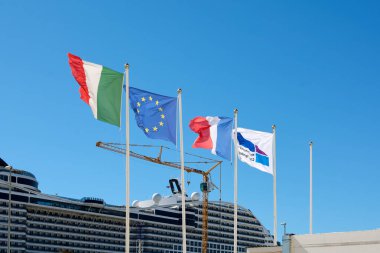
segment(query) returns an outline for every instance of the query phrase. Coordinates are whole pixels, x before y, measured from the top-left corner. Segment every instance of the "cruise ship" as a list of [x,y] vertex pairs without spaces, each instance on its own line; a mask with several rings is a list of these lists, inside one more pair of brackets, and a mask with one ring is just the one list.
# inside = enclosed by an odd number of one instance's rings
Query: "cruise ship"
[[[124,252],[125,234],[125,206],[119,206],[107,204],[102,199],[85,197],[81,199],[74,199],[42,193],[38,187],[38,181],[32,173],[21,170],[11,169],[1,159],[0,164],[0,252],[7,252],[9,246],[12,253],[68,252],[87,253]],[[161,253],[173,253],[182,252],[181,215],[181,199],[178,181],[171,180],[172,196],[165,196],[155,193],[150,200],[134,201],[131,207],[130,220],[131,231],[130,252]],[[233,253],[233,204],[228,202],[210,201],[208,207],[208,253]],[[246,248],[273,246],[273,238],[269,232],[254,215],[250,210],[240,206],[238,210],[238,252],[246,252]],[[194,193],[186,199],[187,252],[201,252],[202,246],[202,202],[199,193]]]

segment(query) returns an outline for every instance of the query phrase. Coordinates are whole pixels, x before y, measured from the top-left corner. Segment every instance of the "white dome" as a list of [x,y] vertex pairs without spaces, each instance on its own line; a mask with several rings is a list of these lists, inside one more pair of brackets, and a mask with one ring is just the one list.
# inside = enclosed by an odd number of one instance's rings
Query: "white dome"
[[152,195],[152,199],[155,204],[157,204],[161,201],[162,197],[159,193],[155,193]]
[[134,200],[132,203],[132,207],[138,207],[139,203],[139,201],[138,200]]
[[196,192],[193,192],[191,195],[191,199],[194,201],[199,201],[200,197],[200,193]]

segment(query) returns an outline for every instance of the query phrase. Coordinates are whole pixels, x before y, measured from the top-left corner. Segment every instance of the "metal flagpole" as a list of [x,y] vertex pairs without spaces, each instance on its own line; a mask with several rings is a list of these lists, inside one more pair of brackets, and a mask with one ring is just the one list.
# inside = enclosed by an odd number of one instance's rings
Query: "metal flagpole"
[[182,89],[178,89],[177,91],[178,95],[179,113],[179,117],[180,147],[180,152],[181,172],[181,181],[182,189],[181,193],[182,213],[182,235],[183,239],[182,244],[182,253],[186,253],[187,249],[186,236],[186,214],[185,197],[186,197],[185,193],[185,189],[184,160],[183,136],[182,115],[182,99],[181,97],[182,93]]
[[130,137],[130,132],[129,125],[130,127],[129,116],[129,64],[125,64],[125,71],[126,99],[125,104],[126,102],[125,108],[126,106],[126,201],[125,208],[126,206],[125,227],[125,253],[129,253],[130,251],[130,206],[129,208],[130,200]]
[[234,130],[235,128],[234,135],[234,184],[234,253],[237,253],[237,243],[238,235],[237,226],[238,218],[237,220],[238,214],[238,203],[237,205],[238,197],[238,178],[237,161],[238,157],[237,142],[237,121],[238,111],[236,108],[234,111]]
[[273,178],[273,185],[274,203],[274,246],[277,246],[277,202],[276,183],[276,126],[274,125],[272,126],[273,136]]
[[14,169],[10,166],[6,166],[7,169],[9,169],[9,179],[8,177],[9,185],[9,190],[8,195],[9,193],[8,204],[8,232],[7,249],[7,253],[10,253],[10,243],[11,235],[10,237],[11,231],[11,187],[12,169]]
[[309,229],[309,233],[312,234],[313,223],[313,203],[312,182],[313,184],[312,177],[313,176],[312,173],[313,173],[312,166],[312,151],[313,143],[311,140],[309,144],[310,148],[310,216]]

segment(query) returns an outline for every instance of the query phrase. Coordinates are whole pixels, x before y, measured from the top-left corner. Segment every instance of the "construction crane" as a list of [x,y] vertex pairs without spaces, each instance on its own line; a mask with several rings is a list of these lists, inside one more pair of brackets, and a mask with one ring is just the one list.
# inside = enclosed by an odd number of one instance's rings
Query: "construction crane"
[[[200,186],[202,193],[203,200],[202,205],[202,253],[207,253],[208,235],[208,194],[211,190],[209,186],[209,176],[212,170],[214,170],[217,166],[221,165],[222,161],[207,159],[212,162],[192,162],[195,163],[212,163],[212,166],[207,170],[201,170],[186,166],[184,168],[186,172],[190,173],[194,173],[202,175],[203,181]],[[162,160],[162,154],[164,149],[170,149],[163,146],[159,146],[159,152],[157,157],[153,157],[144,155],[131,151],[130,152],[130,156],[147,161],[178,169],[182,169],[179,163],[166,161]],[[96,143],[97,147],[125,155],[126,151],[123,144],[115,143],[105,143],[100,141]],[[143,145],[132,145],[130,146],[145,146]],[[153,147],[151,146],[146,146],[147,147]]]

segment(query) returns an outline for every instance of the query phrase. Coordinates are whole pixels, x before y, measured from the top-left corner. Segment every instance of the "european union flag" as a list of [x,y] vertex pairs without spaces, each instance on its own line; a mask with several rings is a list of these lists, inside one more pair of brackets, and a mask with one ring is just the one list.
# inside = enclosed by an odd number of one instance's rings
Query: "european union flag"
[[177,97],[169,97],[130,87],[129,95],[130,99],[130,105],[135,114],[135,117],[138,127],[142,129],[146,136],[150,138],[166,140],[176,144],[176,119]]

